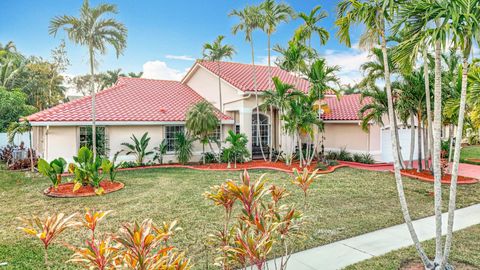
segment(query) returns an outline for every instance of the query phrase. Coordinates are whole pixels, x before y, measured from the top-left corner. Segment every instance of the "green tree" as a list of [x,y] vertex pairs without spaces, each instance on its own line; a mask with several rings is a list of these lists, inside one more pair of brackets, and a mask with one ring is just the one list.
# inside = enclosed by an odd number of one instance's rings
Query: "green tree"
[[[222,42],[225,36],[219,35],[212,44],[206,42],[203,46],[203,59],[205,60],[212,61],[217,63],[218,84],[219,98],[219,109],[222,113],[224,112],[223,108],[223,104],[221,82],[221,65],[220,61],[226,58],[231,59],[236,52],[233,46],[227,44],[223,45]],[[220,131],[220,139],[224,138],[223,137],[223,130],[221,126]]]
[[21,117],[27,116],[35,112],[36,110],[33,106],[27,105],[27,96],[19,90],[15,90],[9,91],[2,87],[0,87],[0,132],[5,132],[10,124],[10,123],[18,121]]
[[[269,78],[272,78],[271,53],[271,37],[276,31],[279,24],[283,22],[287,23],[292,18],[296,15],[294,11],[288,4],[282,3],[279,4],[274,1],[276,0],[266,0],[261,3],[260,7],[262,11],[264,26],[262,27],[263,31],[267,34],[267,51],[268,55],[267,58],[268,66]],[[269,161],[272,161],[272,156],[273,140],[272,138],[268,141],[270,142]],[[273,119],[273,109],[274,108],[270,107],[270,119]],[[271,81],[269,79],[269,89],[272,89]]]
[[388,102],[386,92],[375,85],[371,84],[367,89],[361,92],[361,99],[362,103],[367,99],[369,100],[363,105],[359,111],[359,115],[361,119],[361,126],[364,131],[369,131],[369,127],[371,122],[372,122],[380,126],[384,126],[383,116],[388,112]]
[[352,25],[360,23],[364,26],[364,30],[360,38],[359,45],[364,48],[372,47],[376,44],[380,44],[384,61],[384,75],[388,106],[388,116],[390,121],[391,129],[392,150],[394,161],[394,171],[402,212],[412,239],[425,265],[432,266],[422,247],[412,223],[404,191],[402,177],[399,170],[403,167],[400,157],[399,139],[396,130],[397,128],[395,120],[394,107],[391,84],[390,71],[387,60],[388,58],[386,32],[386,24],[391,21],[394,12],[399,5],[393,1],[367,0],[369,1],[349,0],[342,0],[339,4],[336,24],[339,29],[337,35],[342,43],[351,46],[350,29]]
[[320,45],[325,45],[329,38],[329,32],[323,27],[317,25],[322,20],[327,17],[327,13],[321,10],[322,6],[317,6],[312,9],[310,13],[308,14],[301,12],[297,15],[302,20],[303,24],[296,29],[295,34],[295,39],[305,42],[305,46],[307,43],[309,48],[312,49],[311,40],[313,35],[317,35],[320,41]]
[[339,87],[339,78],[334,74],[340,70],[340,66],[328,66],[325,60],[321,58],[314,61],[311,65],[309,70],[306,75],[308,80],[310,83],[310,89],[309,89],[311,97],[316,100],[323,99],[328,90],[334,91],[334,87],[332,85]]
[[202,151],[203,157],[203,162],[205,165],[205,144],[209,143],[213,153],[213,149],[211,146],[211,142],[212,136],[221,123],[215,113],[213,106],[207,102],[199,102],[192,106],[188,111],[186,115],[186,128],[191,134],[194,138],[198,138],[201,143],[203,147]]
[[[105,54],[107,51],[107,46],[110,45],[115,49],[117,58],[122,54],[126,46],[127,29],[124,25],[113,18],[105,18],[104,16],[110,14],[117,14],[117,9],[116,5],[106,4],[101,4],[95,7],[91,7],[88,0],[84,0],[83,4],[80,10],[80,17],[75,17],[67,15],[54,17],[50,22],[49,33],[55,36],[60,29],[66,31],[69,39],[76,44],[82,45],[88,47],[90,70],[92,78],[95,76],[95,58],[96,54]],[[93,80],[91,83],[92,115],[92,124],[93,138],[96,138],[96,130],[95,95]],[[96,139],[93,139],[93,152],[95,158],[97,153],[96,144]]]
[[[234,163],[234,168],[236,168],[237,161],[239,160],[243,160],[250,155],[249,154],[247,147],[248,139],[246,135],[241,133],[236,133],[231,130],[228,131],[228,135],[226,138],[226,142],[227,142],[231,145],[227,148],[228,154],[233,155]],[[230,161],[230,157],[228,160]]]
[[[237,17],[239,21],[232,29],[232,33],[236,35],[240,31],[244,32],[245,36],[245,40],[250,43],[251,50],[252,70],[252,76],[254,88],[256,109],[259,110],[257,77],[255,65],[255,56],[253,36],[252,34],[255,29],[260,29],[265,25],[264,18],[261,13],[260,7],[256,6],[248,6],[241,10],[234,10],[228,15]],[[257,125],[256,129],[258,134],[260,134],[260,122],[259,115],[257,112]],[[264,155],[263,147],[260,147],[263,159],[266,160],[265,153]],[[257,144],[260,145],[259,138],[261,136],[257,136]]]

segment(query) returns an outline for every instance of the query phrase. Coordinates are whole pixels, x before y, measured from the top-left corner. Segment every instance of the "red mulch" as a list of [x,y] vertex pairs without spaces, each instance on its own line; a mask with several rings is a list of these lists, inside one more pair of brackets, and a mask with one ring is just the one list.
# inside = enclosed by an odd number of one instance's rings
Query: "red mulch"
[[[415,260],[410,260],[402,263],[399,269],[402,270],[424,270],[425,268],[422,262]],[[474,270],[479,268],[464,263],[458,262],[453,262],[453,266],[458,270]]]
[[[423,181],[430,182],[434,182],[434,176],[428,171],[423,171],[419,172],[418,173],[416,169],[410,169],[406,170],[401,170],[402,175],[418,179]],[[458,176],[457,181],[458,185],[467,184],[474,184],[478,182],[478,180],[473,178],[461,176]],[[451,175],[447,174],[442,177],[442,179],[441,183],[444,184],[450,184],[451,182]]]
[[[229,169],[227,163],[214,163],[202,165],[203,164],[192,164],[188,165],[174,164],[167,164],[147,166],[140,167],[126,168],[118,169],[121,170],[135,170],[149,168],[187,168],[196,170],[217,171],[236,171],[248,169],[268,169],[286,172],[291,173],[294,167],[295,168],[300,171],[304,169],[299,166],[298,162],[288,166],[283,162],[272,162],[260,160],[256,160],[243,163],[237,163],[236,169],[232,163]],[[336,169],[341,167],[345,167],[347,165],[338,164],[340,165],[332,166],[328,167],[328,169],[323,171],[318,171],[318,174],[332,173]],[[312,162],[312,164],[306,168],[310,171],[315,170],[316,166],[316,162]]]
[[[76,197],[80,197],[97,196],[95,192],[93,187],[89,185],[83,186],[79,189],[77,191],[73,192],[74,183],[70,182],[68,183],[64,183],[59,185],[57,189],[55,189],[52,187],[47,188],[44,192],[46,196],[55,197],[67,198]],[[104,190],[104,194],[110,193],[122,189],[124,186],[124,184],[120,182],[103,181],[99,184]]]
[[465,160],[472,162],[480,163],[480,159],[470,158],[469,158]]

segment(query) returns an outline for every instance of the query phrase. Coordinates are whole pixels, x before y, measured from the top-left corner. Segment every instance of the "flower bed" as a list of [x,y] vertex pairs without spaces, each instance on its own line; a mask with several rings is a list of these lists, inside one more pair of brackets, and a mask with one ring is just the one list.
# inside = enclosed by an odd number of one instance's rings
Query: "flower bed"
[[[434,176],[428,171],[423,171],[419,172],[418,173],[416,169],[410,169],[406,170],[401,170],[401,174],[405,176],[417,179],[422,181],[434,183]],[[474,184],[478,182],[478,179],[470,178],[471,177],[458,176],[458,180],[457,181],[458,185],[467,184]],[[442,177],[442,179],[441,183],[444,184],[450,184],[451,182],[451,174],[447,174]]]
[[[45,189],[44,194],[51,197],[66,198],[81,197],[98,196],[95,192],[93,187],[89,185],[83,186],[75,192],[73,191],[74,185],[73,181],[67,183],[59,184],[56,190],[52,187]],[[104,190],[103,194],[111,193],[119,190],[124,188],[124,184],[120,182],[114,182],[105,180],[105,181],[100,182],[100,185]]]
[[[267,169],[281,171],[291,173],[294,168],[298,170],[303,170],[297,162],[288,167],[284,162],[272,162],[260,160],[256,160],[243,163],[237,163],[236,169],[232,163],[228,169],[228,163],[213,163],[202,165],[204,164],[192,164],[188,165],[176,164],[168,164],[156,165],[144,166],[129,168],[121,168],[117,170],[134,170],[150,168],[185,168],[197,170],[216,171],[239,171],[247,169]],[[330,166],[325,170],[319,170],[318,173],[321,174],[330,173],[338,168],[342,167],[346,167],[348,165],[338,164],[340,165]],[[309,166],[307,167],[309,171],[315,170],[317,164],[314,162]]]

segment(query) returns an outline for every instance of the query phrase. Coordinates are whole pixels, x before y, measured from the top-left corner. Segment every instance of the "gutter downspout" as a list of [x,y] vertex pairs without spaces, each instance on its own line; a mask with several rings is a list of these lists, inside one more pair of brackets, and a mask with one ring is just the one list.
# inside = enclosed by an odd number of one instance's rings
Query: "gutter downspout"
[[49,125],[46,126],[45,137],[46,137],[45,140],[45,160],[49,160],[48,157],[48,146],[49,146],[48,142],[49,138],[48,139],[49,129]]

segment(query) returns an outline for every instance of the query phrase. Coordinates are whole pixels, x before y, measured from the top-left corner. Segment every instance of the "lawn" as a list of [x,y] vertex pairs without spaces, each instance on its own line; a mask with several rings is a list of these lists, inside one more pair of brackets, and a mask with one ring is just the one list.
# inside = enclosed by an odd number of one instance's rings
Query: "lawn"
[[[99,231],[115,232],[120,225],[126,222],[151,218],[157,223],[177,219],[184,230],[177,235],[174,241],[179,247],[185,249],[195,264],[195,269],[204,269],[207,261],[211,264],[212,256],[205,247],[207,235],[220,225],[223,217],[223,210],[213,207],[201,194],[211,186],[222,182],[229,178],[238,179],[239,172],[212,172],[183,169],[165,168],[119,172],[118,179],[126,184],[126,189],[103,196],[86,198],[66,199],[50,198],[43,195],[42,191],[49,185],[49,181],[44,177],[26,178],[23,173],[0,171],[0,202],[2,206],[0,214],[0,262],[8,262],[9,266],[3,269],[38,269],[43,267],[43,253],[38,241],[27,238],[15,228],[20,224],[13,218],[33,214],[40,215],[46,211],[70,213],[83,212],[85,207],[115,211],[100,226]],[[346,168],[342,168],[334,173],[321,176],[311,187],[310,204],[305,214],[304,236],[296,241],[296,251],[313,247],[401,223],[403,219],[399,208],[394,178],[390,173],[375,172]],[[410,203],[412,216],[415,219],[433,214],[432,184],[405,178],[405,190]],[[257,170],[250,173],[255,178],[266,172],[270,182],[286,186],[292,194],[285,202],[297,204],[301,208],[303,199],[301,191],[290,183],[288,174],[278,172]],[[458,207],[463,207],[480,202],[480,184],[459,187],[458,198]],[[64,264],[71,252],[59,244],[52,247],[50,258],[56,262],[55,269],[76,269],[71,264]],[[59,237],[57,243],[66,242],[76,245],[82,245],[84,230],[74,230]],[[443,194],[447,198],[447,185]]]
[[[454,242],[452,252],[450,259],[455,262],[470,265],[474,267],[468,269],[480,269],[480,224],[454,233]],[[370,259],[348,267],[344,270],[358,270],[362,269],[381,270],[391,270],[398,269],[398,266],[404,263],[414,260],[419,262],[419,258],[414,247],[413,246],[401,249],[386,254],[382,256]],[[435,240],[430,240],[423,243],[424,247],[431,258],[435,252]]]
[[480,159],[480,145],[475,145],[473,146],[468,146],[461,149],[461,158],[462,162],[474,164],[480,164],[480,162],[476,162],[468,161],[468,159]]

